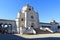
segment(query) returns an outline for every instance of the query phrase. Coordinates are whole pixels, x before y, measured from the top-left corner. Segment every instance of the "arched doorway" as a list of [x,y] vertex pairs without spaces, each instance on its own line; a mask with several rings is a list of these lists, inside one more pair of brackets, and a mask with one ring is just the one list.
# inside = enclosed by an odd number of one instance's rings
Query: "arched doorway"
[[35,28],[34,27],[34,23],[31,23],[31,27]]

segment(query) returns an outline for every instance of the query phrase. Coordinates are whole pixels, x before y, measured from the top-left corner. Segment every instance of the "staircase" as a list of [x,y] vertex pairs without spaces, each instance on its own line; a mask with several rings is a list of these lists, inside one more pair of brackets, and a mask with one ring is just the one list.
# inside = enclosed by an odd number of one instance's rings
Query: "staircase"
[[43,29],[37,28],[35,29],[33,30],[35,30],[37,34],[44,34],[53,33],[53,31],[48,28]]
[[26,28],[22,28],[23,35],[24,34],[44,34],[53,33],[53,31],[52,30],[48,28],[44,28],[40,29],[41,28],[36,28],[36,29],[32,27],[28,27],[26,30]]
[[22,30],[25,35],[26,34],[36,34],[36,31],[31,27],[26,28],[28,29],[24,28]]

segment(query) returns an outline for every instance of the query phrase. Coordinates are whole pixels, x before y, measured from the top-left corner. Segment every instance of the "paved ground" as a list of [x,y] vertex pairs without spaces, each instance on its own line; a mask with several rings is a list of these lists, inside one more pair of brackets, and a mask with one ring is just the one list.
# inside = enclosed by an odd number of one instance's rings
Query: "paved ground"
[[40,38],[51,37],[60,37],[60,34],[44,34],[32,35],[24,35],[16,34],[16,35],[26,38]]
[[15,35],[11,34],[3,34],[1,35],[0,36],[0,40],[60,40],[60,34],[45,34],[33,35],[26,35],[14,34]]

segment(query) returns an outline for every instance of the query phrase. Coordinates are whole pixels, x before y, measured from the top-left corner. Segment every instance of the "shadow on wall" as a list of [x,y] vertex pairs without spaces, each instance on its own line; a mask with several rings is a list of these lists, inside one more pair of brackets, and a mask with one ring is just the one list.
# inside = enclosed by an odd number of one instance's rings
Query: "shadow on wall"
[[53,37],[41,38],[34,38],[30,39],[24,38],[23,37],[11,34],[1,34],[0,36],[0,40],[60,40],[60,37]]

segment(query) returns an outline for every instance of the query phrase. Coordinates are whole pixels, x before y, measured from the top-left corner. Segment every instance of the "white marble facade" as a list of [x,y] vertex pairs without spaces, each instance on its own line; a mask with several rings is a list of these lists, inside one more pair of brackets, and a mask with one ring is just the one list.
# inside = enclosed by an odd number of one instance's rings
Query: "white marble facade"
[[[36,30],[35,29],[45,30],[46,29],[50,31],[51,32],[60,32],[60,23],[55,21],[56,20],[53,20],[49,23],[39,22],[39,17],[38,12],[35,12],[33,7],[27,4],[28,5],[23,6],[21,11],[19,11],[16,19],[14,20],[10,20],[0,19],[0,27],[2,28],[1,31],[2,29],[7,30],[7,33],[20,33],[18,34],[31,33],[36,34]],[[5,28],[7,29],[4,29]]]

